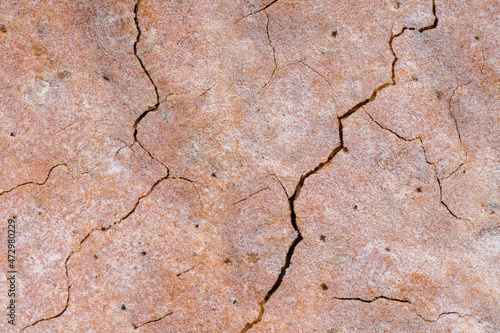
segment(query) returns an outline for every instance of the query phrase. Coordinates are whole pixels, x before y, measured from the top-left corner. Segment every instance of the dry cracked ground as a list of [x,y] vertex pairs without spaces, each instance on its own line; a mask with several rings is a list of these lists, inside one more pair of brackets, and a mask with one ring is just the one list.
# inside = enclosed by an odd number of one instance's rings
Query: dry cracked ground
[[9,281],[1,279],[1,332],[500,332],[500,3],[496,0],[376,0],[366,1],[284,0],[118,0],[4,0],[0,5],[0,201],[2,270],[7,278],[8,218],[16,221],[16,322],[9,325],[7,313]]

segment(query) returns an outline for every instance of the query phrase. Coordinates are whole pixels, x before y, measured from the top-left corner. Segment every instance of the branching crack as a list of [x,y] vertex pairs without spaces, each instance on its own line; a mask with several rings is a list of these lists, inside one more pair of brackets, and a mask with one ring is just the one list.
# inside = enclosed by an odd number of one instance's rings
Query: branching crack
[[[287,252],[284,264],[274,284],[259,304],[260,308],[260,313],[254,321],[247,323],[241,332],[246,332],[262,320],[265,309],[265,305],[281,285],[291,262],[296,247],[302,241],[303,237],[298,227],[295,209],[295,203],[307,178],[318,172],[326,165],[331,162],[336,155],[345,148],[343,137],[343,127],[342,120],[347,118],[361,108],[374,100],[379,92],[388,86],[395,85],[395,66],[398,60],[393,48],[393,39],[400,36],[407,30],[416,30],[413,28],[403,27],[399,33],[390,35],[389,48],[394,57],[391,68],[391,82],[384,83],[373,91],[370,97],[358,103],[341,116],[338,117],[340,145],[334,148],[326,160],[302,175],[292,195],[288,197],[290,213],[291,224],[297,235],[291,244]],[[56,315],[45,319],[41,319],[27,326],[23,330],[40,322],[50,320],[61,316],[69,306],[71,284],[69,282],[68,262],[75,253],[81,251],[84,242],[96,231],[105,232],[126,219],[132,215],[142,200],[150,195],[155,188],[163,181],[169,178],[169,171],[167,175],[154,183],[146,194],[138,198],[133,208],[119,220],[106,227],[97,228],[92,230],[80,241],[78,249],[71,252],[65,261],[65,268],[68,281],[68,296],[64,309]],[[134,143],[138,143],[140,147],[146,151],[152,159],[159,162],[137,139],[138,132],[137,127],[148,113],[156,111],[160,105],[160,100],[158,88],[137,52],[137,47],[142,33],[137,18],[140,0],[134,5],[134,20],[137,30],[137,35],[134,45],[134,54],[154,88],[156,99],[155,105],[148,107],[136,120],[134,124]],[[405,303],[412,303],[409,301],[389,298],[384,296],[379,296],[371,300],[366,300],[358,298],[336,298],[343,300],[356,300],[369,303],[379,299],[383,299]],[[423,32],[437,27],[438,19],[436,15],[435,0],[433,0],[432,7],[434,18],[432,25],[421,28],[418,32]],[[273,0],[265,6],[238,19],[235,23],[247,17],[262,12],[279,1]],[[47,177],[43,183],[28,182],[17,186],[9,190],[0,193],[0,195],[7,193],[20,186],[29,184],[42,185],[48,180],[51,171],[62,163],[51,168]],[[138,325],[132,324],[135,329],[153,322],[157,322],[173,314],[172,310],[161,317]],[[266,31],[270,45],[273,49],[273,55],[276,67],[275,49],[269,38],[269,18],[266,13],[267,20]],[[450,314],[459,314],[455,312],[447,312],[439,315],[435,322],[443,315]],[[427,320],[419,315],[422,319]]]
[[153,320],[148,321],[142,324],[137,325],[133,323],[132,325],[134,329],[137,329],[148,324],[160,321],[169,316],[173,314],[172,310],[161,317]]
[[[247,322],[241,332],[242,333],[246,332],[251,329],[262,320],[263,315],[265,311],[265,305],[280,286],[290,265],[296,247],[302,241],[303,237],[297,224],[295,208],[295,202],[298,197],[305,182],[308,177],[320,171],[326,165],[332,161],[335,156],[345,148],[343,134],[343,125],[342,121],[357,111],[361,108],[374,100],[379,92],[385,88],[396,84],[395,75],[395,68],[398,58],[393,48],[393,42],[395,38],[400,36],[407,30],[415,30],[415,28],[403,27],[399,33],[391,35],[388,42],[390,50],[393,56],[393,60],[391,66],[391,81],[383,84],[374,90],[370,97],[358,103],[342,115],[337,117],[338,120],[340,145],[334,148],[325,161],[318,164],[316,167],[302,175],[297,185],[293,194],[288,198],[290,210],[291,224],[297,235],[288,250],[284,264],[281,269],[280,273],[271,289],[267,293],[262,301],[259,303],[260,311],[256,319],[251,322]],[[435,19],[432,25],[418,30],[421,32],[436,28],[438,21],[435,12],[435,5],[433,1],[433,12]],[[277,1],[275,0],[258,11],[264,10]],[[398,301],[405,302],[403,299]],[[306,64],[302,62],[306,67]]]
[[5,190],[2,192],[0,192],[0,196],[1,196],[8,193],[13,191],[20,187],[27,185],[34,185],[41,186],[45,185],[48,180],[49,179],[51,174],[54,169],[60,166],[64,166],[67,168],[69,167],[64,163],[60,163],[62,164],[57,164],[51,167],[46,177],[43,182],[38,182],[30,181],[23,183],[17,185],[7,190]]
[[[384,296],[378,296],[371,299],[366,299],[355,297],[333,297],[333,299],[335,299],[343,301],[358,301],[366,303],[371,303],[381,299],[402,303],[408,303],[413,305],[411,301],[404,299],[400,299],[392,298]],[[437,322],[442,316],[447,315],[452,315],[450,314],[456,315],[461,318],[470,316],[472,315],[461,315],[457,312],[444,312],[439,314],[436,319],[427,319],[417,312],[413,306],[413,310],[416,315],[423,320],[427,322]]]
[[275,174],[270,174],[269,177],[270,177],[274,180],[280,185],[284,192],[288,199],[289,196],[287,191],[284,185],[277,175]]
[[441,181],[443,180],[438,176],[437,171],[435,164],[437,162],[430,162],[427,156],[427,154],[421,137],[417,137],[412,139],[408,139],[402,136],[396,132],[389,128],[385,127],[375,120],[369,113],[364,110],[365,112],[370,118],[373,122],[381,128],[391,133],[400,139],[407,142],[411,142],[417,140],[419,141],[424,155],[425,160],[427,164],[431,165],[434,171],[436,181],[439,187],[439,198],[440,202],[445,208],[448,212],[450,214],[456,219],[460,220],[464,220],[470,223],[473,223],[469,220],[461,217],[452,212],[448,205],[444,202],[443,197],[443,191]]
[[170,178],[168,172],[167,175],[161,178],[154,183],[150,188],[147,193],[139,197],[136,201],[132,209],[127,213],[119,220],[113,223],[106,227],[97,228],[90,231],[80,242],[77,249],[71,251],[65,261],[65,272],[68,283],[68,297],[66,305],[62,312],[55,316],[46,319],[42,319],[37,321],[32,324],[28,325],[27,327],[33,326],[42,321],[46,321],[57,317],[61,315],[67,308],[69,304],[69,291],[71,286],[69,276],[69,272],[68,263],[72,256],[81,251],[85,242],[94,232],[99,231],[105,232],[118,224],[122,222],[133,214],[142,200],[148,197],[159,184],[165,180]]
[[237,20],[236,20],[234,24],[238,23],[240,21],[245,18],[256,14],[265,10],[274,4],[278,2],[278,0],[274,0],[272,1],[263,7],[255,11],[250,13],[243,16]]

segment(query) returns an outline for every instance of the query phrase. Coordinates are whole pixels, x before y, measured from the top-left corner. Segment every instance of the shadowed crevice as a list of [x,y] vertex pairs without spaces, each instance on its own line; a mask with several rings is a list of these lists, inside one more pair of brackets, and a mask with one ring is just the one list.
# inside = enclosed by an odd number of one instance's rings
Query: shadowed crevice
[[[325,161],[318,164],[316,167],[302,175],[297,185],[293,194],[289,198],[290,214],[291,224],[297,235],[290,246],[286,255],[285,263],[282,267],[279,276],[264,298],[259,304],[260,310],[259,314],[254,321],[246,323],[241,333],[246,332],[261,321],[265,311],[265,305],[282,283],[287,271],[291,264],[292,258],[296,248],[303,238],[297,223],[297,219],[295,209],[295,202],[298,198],[305,182],[308,177],[320,171],[325,165],[329,164],[338,153],[344,150],[343,125],[342,120],[346,119],[364,106],[376,99],[378,93],[389,86],[393,86],[396,84],[395,73],[395,66],[399,59],[396,54],[393,47],[393,42],[395,38],[401,36],[407,30],[416,30],[412,27],[403,27],[399,33],[391,35],[388,42],[390,50],[393,56],[393,60],[391,66],[391,81],[383,84],[376,88],[372,93],[370,97],[360,102],[355,105],[342,115],[337,117],[339,129],[339,137],[340,145],[334,148]],[[433,0],[433,14],[435,19],[431,26],[420,28],[419,33],[437,27],[438,21],[435,11],[435,4]],[[386,299],[408,303],[410,301],[392,299],[386,298]],[[267,6],[258,11],[264,10],[277,1],[272,2]],[[383,295],[375,299],[385,298]],[[257,11],[247,16],[257,13]],[[307,64],[302,64],[308,67]]]
[[334,297],[334,299],[345,301],[360,301],[366,303],[371,303],[381,299],[385,300],[398,302],[403,303],[410,303],[411,305],[411,301],[403,299],[389,298],[391,297],[382,296],[378,296],[371,299],[354,298]]

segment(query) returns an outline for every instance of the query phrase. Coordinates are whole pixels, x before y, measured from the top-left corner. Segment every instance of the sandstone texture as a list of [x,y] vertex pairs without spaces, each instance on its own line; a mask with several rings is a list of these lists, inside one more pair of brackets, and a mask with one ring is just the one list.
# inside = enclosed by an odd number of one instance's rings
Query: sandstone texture
[[[500,332],[500,3],[495,0],[392,0],[348,1],[302,0],[142,0],[136,1],[4,0],[0,5],[0,240],[2,271],[0,298],[3,309],[0,332]],[[9,296],[9,232],[11,221],[15,221],[15,297]],[[13,298],[16,304],[15,325],[10,324],[7,309]]]

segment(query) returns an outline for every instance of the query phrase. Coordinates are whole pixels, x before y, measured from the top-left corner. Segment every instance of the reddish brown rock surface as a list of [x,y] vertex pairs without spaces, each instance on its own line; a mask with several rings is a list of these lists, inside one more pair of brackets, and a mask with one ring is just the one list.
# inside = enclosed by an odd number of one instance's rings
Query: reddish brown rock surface
[[[500,5],[495,1],[293,1],[53,1],[6,1],[0,4],[0,78],[2,102],[0,109],[0,194],[2,269],[8,278],[8,218],[16,222],[16,325],[9,324],[5,309],[0,332],[500,332],[500,70]],[[3,278],[0,299],[6,310],[10,282]]]

